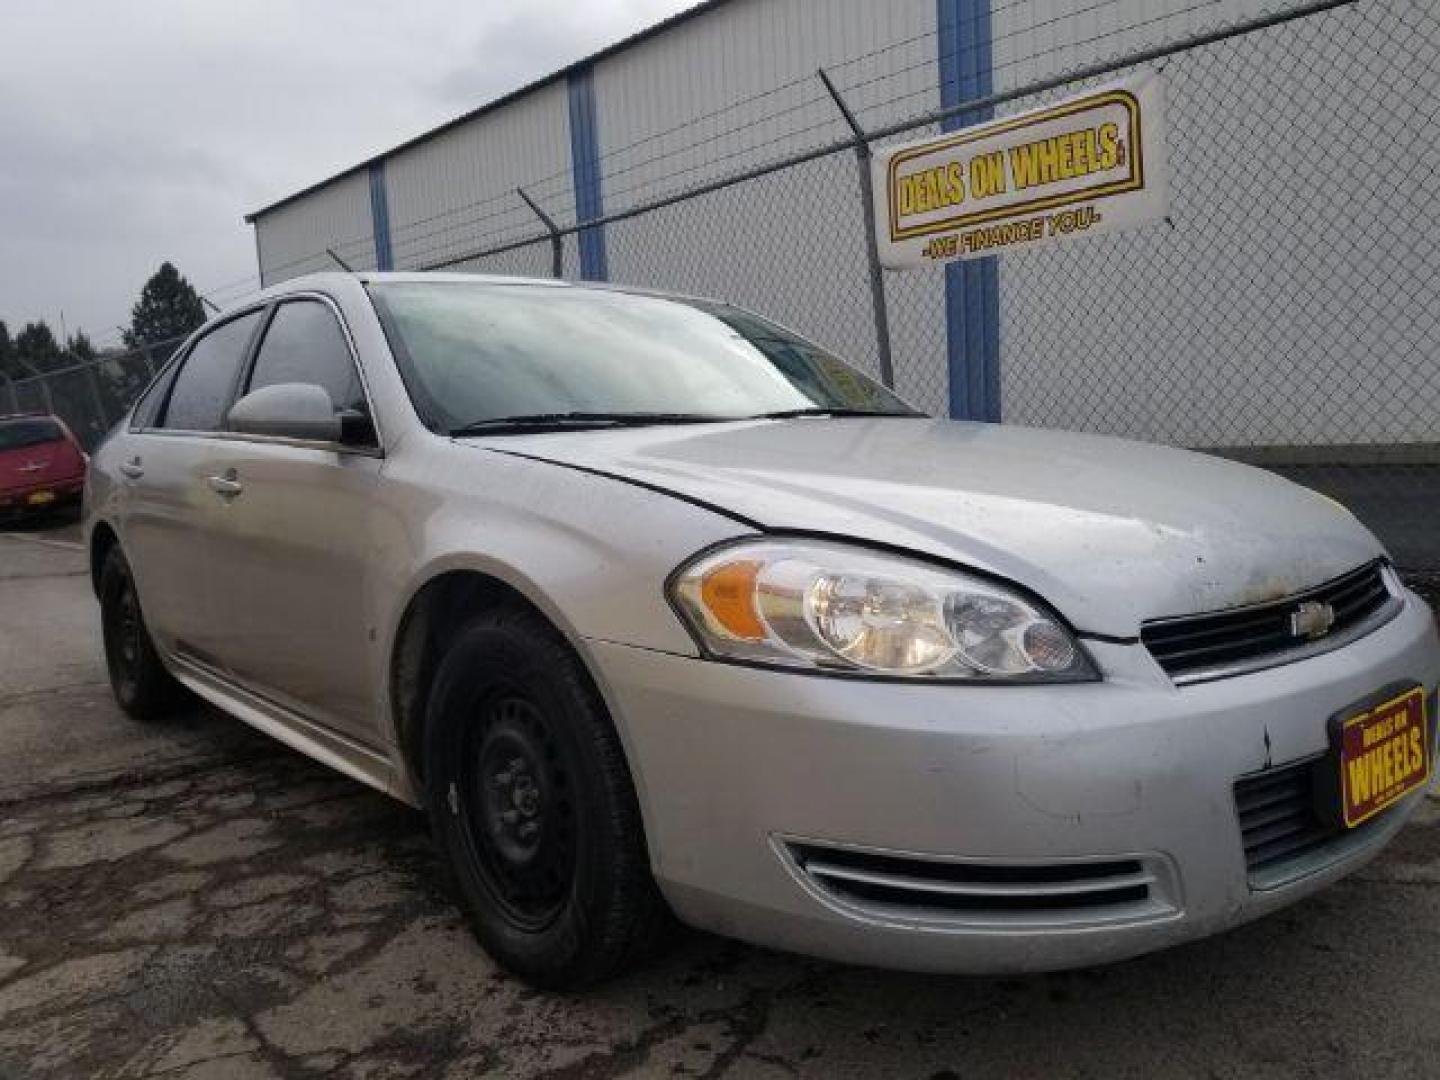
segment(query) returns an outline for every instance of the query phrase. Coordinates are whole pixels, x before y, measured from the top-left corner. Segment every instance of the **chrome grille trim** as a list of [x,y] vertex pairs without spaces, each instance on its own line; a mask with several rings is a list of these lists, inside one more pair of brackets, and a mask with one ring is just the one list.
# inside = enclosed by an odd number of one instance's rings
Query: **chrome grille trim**
[[[900,874],[891,874],[862,870],[819,859],[805,861],[804,870],[822,881],[867,884],[924,894],[992,899],[1001,905],[1006,898],[1036,896],[1037,888],[1034,884],[943,881]],[[1107,878],[1048,884],[1043,895],[1051,897],[1080,896],[1141,888],[1147,890],[1155,883],[1154,875],[1139,868],[1139,863],[1134,871]]]
[[[1391,620],[1404,605],[1398,581],[1383,560],[1376,560],[1320,585],[1274,601],[1192,615],[1149,620],[1142,625],[1141,640],[1158,663],[1177,685],[1190,685],[1283,665],[1335,650],[1370,633]],[[1331,604],[1335,614],[1334,626],[1326,636],[1315,640],[1298,639],[1290,631],[1289,618],[1300,604],[1309,601]]]
[[1176,877],[1166,860],[1157,856],[1126,856],[1020,863],[996,860],[961,860],[864,849],[789,839],[775,845],[794,874],[815,895],[848,913],[886,921],[1003,928],[1007,927],[1078,926],[1150,920],[1178,912]]

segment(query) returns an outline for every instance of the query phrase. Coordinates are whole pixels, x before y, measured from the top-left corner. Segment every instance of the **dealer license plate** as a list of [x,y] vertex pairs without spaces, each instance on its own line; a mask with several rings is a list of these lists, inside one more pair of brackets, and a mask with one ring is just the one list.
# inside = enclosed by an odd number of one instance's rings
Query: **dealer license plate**
[[27,499],[28,505],[35,506],[47,505],[54,502],[56,498],[55,492],[46,490],[44,491],[37,491],[30,494]]
[[1378,704],[1367,705],[1340,719],[1338,739],[1342,820],[1347,828],[1356,827],[1428,783],[1432,774],[1434,750],[1426,715],[1426,700],[1423,688],[1416,686],[1382,699]]

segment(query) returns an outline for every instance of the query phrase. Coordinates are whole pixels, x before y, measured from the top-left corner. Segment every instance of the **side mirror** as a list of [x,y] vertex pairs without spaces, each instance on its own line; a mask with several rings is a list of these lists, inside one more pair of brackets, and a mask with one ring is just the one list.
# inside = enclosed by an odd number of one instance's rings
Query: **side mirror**
[[287,383],[273,385],[256,390],[237,401],[229,411],[227,424],[231,430],[247,434],[336,443],[342,442],[344,425],[327,391],[316,384]]

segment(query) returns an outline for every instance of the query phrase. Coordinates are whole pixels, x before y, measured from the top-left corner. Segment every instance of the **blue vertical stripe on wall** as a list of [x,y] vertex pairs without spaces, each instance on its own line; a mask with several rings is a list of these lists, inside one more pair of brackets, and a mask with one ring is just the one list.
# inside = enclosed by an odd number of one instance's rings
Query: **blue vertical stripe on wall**
[[[1001,419],[998,263],[996,257],[948,263],[945,273],[950,415],[957,418],[997,421]],[[941,107],[950,107],[993,93],[991,9],[989,0],[937,0]],[[963,111],[942,125],[947,132],[992,118],[992,108]]]
[[384,163],[383,159],[369,165],[369,185],[374,243],[375,267],[381,271],[391,271],[393,267],[387,192]]
[[[604,215],[593,79],[593,69],[587,66],[572,73],[568,79],[568,96],[572,170],[577,223],[583,224]],[[579,236],[580,273],[585,280],[608,280],[608,272],[604,226],[580,230]]]

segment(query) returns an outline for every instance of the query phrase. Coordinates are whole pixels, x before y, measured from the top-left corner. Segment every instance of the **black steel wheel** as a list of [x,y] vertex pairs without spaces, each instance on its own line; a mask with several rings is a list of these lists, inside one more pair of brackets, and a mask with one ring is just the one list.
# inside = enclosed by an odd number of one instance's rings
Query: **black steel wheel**
[[120,549],[116,547],[109,551],[101,571],[100,592],[103,644],[112,691],[117,702],[132,717],[142,720],[157,719],[169,713],[182,696],[181,689],[160,660],[146,626],[132,572]]
[[468,774],[461,788],[467,801],[460,819],[472,854],[496,902],[514,925],[538,931],[551,924],[562,910],[575,872],[575,808],[565,764],[549,720],[532,700],[511,689],[488,703],[472,736],[479,744],[465,766]]
[[433,830],[478,939],[500,964],[536,985],[570,989],[599,981],[634,963],[657,939],[668,918],[650,873],[638,803],[618,736],[578,657],[538,613],[518,607],[495,610],[475,618],[457,634],[439,665],[427,711],[423,756],[425,791]]

